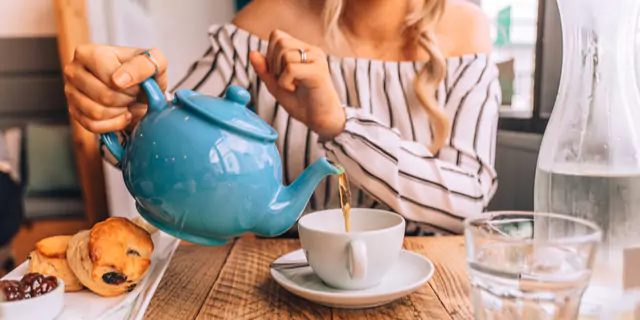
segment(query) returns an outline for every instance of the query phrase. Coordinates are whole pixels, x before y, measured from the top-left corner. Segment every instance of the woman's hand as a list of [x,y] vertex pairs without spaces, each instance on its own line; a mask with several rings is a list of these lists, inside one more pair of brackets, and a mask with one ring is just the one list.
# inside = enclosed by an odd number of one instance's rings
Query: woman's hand
[[[156,72],[156,67],[147,56],[140,54],[145,51],[140,49],[92,44],[79,46],[75,51],[74,60],[64,68],[65,84],[65,92],[69,107],[70,114],[86,129],[95,133],[103,133],[122,130],[134,125],[146,112],[146,97],[138,85]],[[166,71],[166,58],[157,49],[149,51],[158,64],[158,73],[155,78],[163,92],[167,87]]]
[[[330,139],[341,133],[344,127],[346,120],[345,112],[341,105],[330,76],[326,56],[322,50],[298,40],[281,31],[276,30],[271,33],[266,57],[258,52],[251,52],[250,57],[251,62],[257,74],[265,84],[269,91],[291,116],[306,125],[323,139]],[[308,62],[302,63],[300,49],[304,49]]]

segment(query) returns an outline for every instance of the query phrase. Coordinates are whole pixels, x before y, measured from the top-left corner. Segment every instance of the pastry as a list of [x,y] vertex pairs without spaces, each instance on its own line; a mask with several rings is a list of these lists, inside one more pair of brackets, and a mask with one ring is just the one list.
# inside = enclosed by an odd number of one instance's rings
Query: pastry
[[91,230],[82,231],[72,237],[67,252],[68,260],[72,270],[83,284],[92,291],[102,296],[109,297],[132,291],[146,274],[151,262],[150,258],[154,248],[149,232],[125,218],[110,218],[105,221],[96,224]]
[[69,292],[78,291],[83,289],[83,285],[71,269],[68,263],[66,256],[68,244],[73,236],[56,236],[43,239],[36,243],[36,249],[29,254],[28,273],[39,273],[45,275],[54,276],[63,280],[65,284],[65,292]]

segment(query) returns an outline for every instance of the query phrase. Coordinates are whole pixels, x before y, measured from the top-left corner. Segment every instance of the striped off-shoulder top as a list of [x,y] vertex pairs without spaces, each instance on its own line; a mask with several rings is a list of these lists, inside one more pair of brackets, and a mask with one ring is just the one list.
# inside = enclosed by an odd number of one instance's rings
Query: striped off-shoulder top
[[[501,97],[497,68],[487,54],[473,54],[447,58],[446,76],[436,92],[436,99],[451,120],[451,135],[444,147],[436,155],[427,150],[432,138],[430,119],[417,98],[413,88],[413,81],[424,62],[417,61],[397,62],[327,56],[333,83],[347,112],[347,123],[343,132],[332,140],[320,143],[316,134],[287,114],[256,75],[248,60],[249,52],[255,50],[266,53],[268,42],[232,24],[211,26],[208,36],[211,46],[189,69],[184,77],[171,89],[188,88],[210,95],[221,96],[228,85],[239,85],[249,89],[253,98],[253,110],[280,133],[276,143],[283,163],[283,183],[290,184],[308,166],[319,157],[326,157],[343,165],[348,174],[352,189],[352,207],[365,207],[387,209],[401,214],[407,219],[407,234],[422,234],[429,232],[441,234],[458,233],[462,232],[462,220],[467,216],[480,213],[486,208],[497,187],[497,177],[494,164],[498,116]],[[307,211],[312,211],[339,207],[337,177],[329,177],[319,185],[309,202]],[[103,146],[104,157],[117,166],[115,160]]]

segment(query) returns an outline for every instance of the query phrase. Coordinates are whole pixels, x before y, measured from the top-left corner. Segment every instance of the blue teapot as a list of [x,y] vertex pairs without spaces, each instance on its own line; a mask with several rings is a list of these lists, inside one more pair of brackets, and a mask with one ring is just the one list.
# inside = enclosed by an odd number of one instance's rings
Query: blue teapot
[[285,232],[297,221],[316,187],[326,175],[342,173],[342,169],[331,164],[324,158],[320,158],[309,167],[290,186],[283,186],[281,159],[275,144],[278,132],[245,106],[250,102],[250,94],[240,86],[227,87],[224,99],[211,97],[189,90],[177,90],[174,101],[167,101],[162,91],[152,78],[140,84],[148,97],[148,110],[132,133],[126,146],[121,146],[114,133],[103,134],[100,139],[120,162],[126,187],[135,200],[137,209],[146,220],[166,233],[190,242],[206,245],[220,245],[244,233],[253,233],[263,236],[276,236]]

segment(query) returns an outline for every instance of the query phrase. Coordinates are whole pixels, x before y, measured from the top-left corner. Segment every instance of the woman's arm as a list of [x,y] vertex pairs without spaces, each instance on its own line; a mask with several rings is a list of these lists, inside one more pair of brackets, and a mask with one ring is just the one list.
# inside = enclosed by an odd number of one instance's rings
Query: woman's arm
[[[318,49],[299,42],[285,34],[276,32],[272,35],[282,46],[268,51],[266,56],[252,54],[252,61],[254,68],[269,90],[289,113],[293,117],[305,124],[319,135],[328,157],[344,165],[354,184],[375,198],[409,219],[431,225],[434,231],[460,233],[462,225],[461,221],[464,217],[482,212],[495,192],[496,176],[493,163],[501,91],[497,79],[497,68],[489,60],[489,55],[477,55],[461,68],[467,72],[452,70],[449,79],[457,78],[439,94],[446,101],[445,111],[452,121],[452,133],[447,145],[442,148],[437,156],[431,154],[425,146],[404,138],[387,123],[380,122],[364,109],[340,106],[323,55]],[[301,64],[297,48],[308,46],[314,62]],[[271,61],[280,61],[279,56],[282,52],[293,53],[284,59],[286,66],[267,68]],[[429,123],[414,123],[415,130],[429,130]],[[289,73],[277,78],[275,74],[282,69]]]
[[[462,231],[461,221],[464,217],[482,212],[495,192],[497,179],[493,164],[500,97],[500,89],[497,79],[497,68],[489,61],[488,54],[476,54],[470,64],[463,66],[468,72],[450,70],[445,91],[440,90],[439,95],[445,102],[445,111],[452,121],[452,133],[445,146],[434,156],[425,146],[402,137],[391,125],[379,121],[365,110],[350,107],[340,108],[333,85],[327,83],[330,78],[326,64],[319,63],[324,55],[319,49],[292,38],[285,33],[272,33],[271,41],[280,44],[268,50],[266,56],[252,55],[252,63],[269,90],[293,118],[305,124],[318,134],[329,157],[345,166],[354,184],[407,218],[432,226],[433,231],[458,233]],[[481,43],[489,43],[481,48],[476,44],[478,40],[469,45],[461,45],[457,52],[472,53],[490,51],[490,40],[488,33],[480,35]],[[296,48],[305,48],[315,57],[311,63],[302,63]],[[413,123],[416,130],[429,130],[429,123]],[[474,23],[484,23],[481,15],[471,12],[479,19],[473,19]],[[278,77],[278,72],[283,69],[289,72],[286,77]],[[274,65],[273,61],[280,61],[282,56],[283,65]],[[466,41],[455,41],[460,45]]]
[[[500,95],[496,66],[491,65],[477,84],[473,82],[467,89],[457,87],[445,109],[455,114],[453,133],[449,143],[435,156],[422,144],[403,139],[397,131],[378,121],[364,110],[347,107],[347,122],[343,132],[333,139],[322,144],[329,158],[342,164],[354,184],[373,197],[409,219],[429,225],[437,232],[457,233],[461,231],[461,219],[482,212],[492,198],[497,186],[496,174],[493,167]],[[413,124],[426,130],[426,124]],[[462,100],[463,95],[472,99]],[[485,61],[476,60],[478,64]]]

